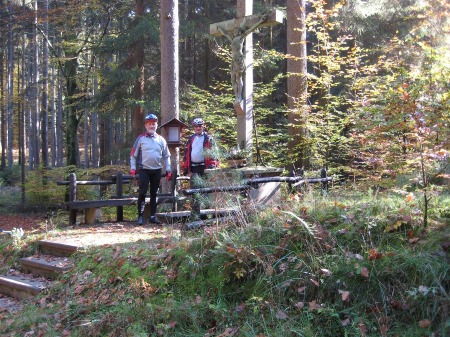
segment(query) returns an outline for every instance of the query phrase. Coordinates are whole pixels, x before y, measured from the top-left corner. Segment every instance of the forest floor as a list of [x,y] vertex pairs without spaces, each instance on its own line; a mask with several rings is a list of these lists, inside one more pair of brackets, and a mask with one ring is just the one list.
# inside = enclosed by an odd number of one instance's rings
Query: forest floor
[[[2,309],[0,295],[0,336],[65,335],[99,335],[119,336],[143,334],[181,336],[188,334],[225,336],[242,335],[286,336],[293,331],[318,335],[379,335],[382,328],[384,335],[437,336],[448,335],[448,265],[450,200],[447,193],[435,197],[433,212],[427,229],[423,228],[415,215],[417,202],[395,192],[381,192],[374,195],[365,191],[359,192],[352,188],[347,192],[342,189],[334,191],[325,198],[312,192],[300,197],[296,195],[276,207],[269,207],[247,217],[240,216],[229,228],[211,226],[192,231],[180,231],[176,225],[153,226],[149,224],[137,227],[135,221],[115,222],[108,212],[103,213],[102,222],[92,225],[84,224],[80,213],[80,224],[69,226],[66,213],[21,212],[9,213],[0,211],[0,229],[23,228],[24,236],[20,247],[12,247],[9,235],[0,235],[0,243],[10,248],[0,252],[5,260],[4,269],[9,269],[16,257],[35,252],[35,241],[49,240],[87,247],[101,246],[96,249],[86,249],[83,256],[74,255],[75,270],[64,278],[64,291],[52,290],[36,302],[25,302],[14,310]],[[246,297],[255,293],[264,296],[263,300]],[[284,252],[297,252],[289,260]],[[380,322],[379,307],[386,311]],[[134,219],[132,212],[126,219]],[[218,308],[210,304],[222,303]],[[292,283],[293,276],[299,280]]]
[[[44,239],[51,241],[84,247],[88,247],[133,242],[140,240],[151,240],[157,238],[164,238],[166,235],[177,236],[181,233],[175,227],[151,225],[136,226],[135,221],[113,222],[100,223],[93,225],[81,225],[64,227],[55,231],[49,226],[46,218],[46,214],[32,213],[28,214],[0,214],[0,229],[7,231],[17,228],[23,228],[25,235],[30,235],[43,236]],[[2,312],[17,312],[21,309],[20,301],[4,296],[0,294],[0,318]]]
[[[142,226],[136,226],[134,221],[112,222],[106,222],[90,225],[67,226],[54,231],[46,220],[45,214],[36,214],[23,215],[17,214],[0,214],[0,229],[7,231],[17,228],[22,228],[25,234],[43,234],[50,240],[75,245],[84,246],[82,247],[128,242],[147,239],[163,233],[167,233],[167,226],[155,225],[146,224]],[[179,229],[170,226],[171,230],[171,235],[179,235]]]
[[21,215],[23,214],[0,214],[0,229],[6,230],[10,230],[14,228],[21,228],[25,231],[32,231],[36,230],[40,228],[42,223],[45,223],[45,214],[32,213],[34,214]]

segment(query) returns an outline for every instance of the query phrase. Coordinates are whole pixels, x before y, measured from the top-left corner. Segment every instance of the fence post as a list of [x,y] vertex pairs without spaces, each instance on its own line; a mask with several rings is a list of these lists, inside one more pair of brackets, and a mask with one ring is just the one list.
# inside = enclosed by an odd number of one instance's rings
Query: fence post
[[322,184],[322,194],[325,195],[327,194],[328,186],[328,182],[326,178],[327,178],[327,172],[325,167],[323,167],[321,171]]
[[177,199],[176,201],[177,193],[176,188],[178,173],[177,174],[177,169],[174,169],[172,172],[172,179],[170,183],[170,190],[172,197],[174,197],[172,204],[172,212],[178,211],[177,210]]
[[[122,198],[123,196],[123,174],[122,172],[118,172],[116,175],[116,188],[117,198]],[[123,221],[123,206],[118,206],[116,210],[116,217],[117,221]]]
[[[77,199],[77,187],[76,174],[74,173],[70,173],[69,178],[69,202],[78,200]],[[72,208],[70,208],[69,215],[69,224],[72,225],[76,224],[77,210]]]

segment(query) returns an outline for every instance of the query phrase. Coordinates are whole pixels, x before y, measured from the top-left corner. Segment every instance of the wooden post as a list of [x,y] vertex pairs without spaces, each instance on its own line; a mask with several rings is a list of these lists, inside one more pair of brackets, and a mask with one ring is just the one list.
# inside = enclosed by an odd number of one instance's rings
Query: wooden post
[[[245,39],[244,49],[245,61],[245,65],[246,69],[243,75],[243,100],[237,106],[235,103],[235,110],[237,115],[238,125],[238,145],[244,149],[252,150],[253,138],[253,34],[249,34]],[[253,7],[253,0],[238,0],[237,7],[237,17],[239,18],[252,15]]]
[[[116,190],[117,198],[122,198],[123,196],[123,174],[122,172],[118,172],[116,175]],[[118,206],[116,209],[116,220],[119,221],[123,221],[123,206]]]
[[325,167],[323,167],[321,171],[322,185],[322,192],[325,196],[327,194],[328,186],[328,180],[326,179],[327,177],[327,171]]
[[176,201],[177,194],[176,185],[177,183],[178,171],[176,168],[172,170],[172,179],[170,183],[170,191],[173,197],[175,198],[172,203],[172,212],[178,211],[177,210],[177,199]]
[[[77,194],[77,186],[76,175],[75,173],[71,173],[69,177],[69,201],[74,201],[78,198],[76,196]],[[71,208],[69,211],[69,224],[72,225],[76,224],[77,210]]]
[[[220,36],[224,35],[233,40],[232,45],[232,50],[237,47],[235,38],[238,38],[240,34],[235,35],[234,31],[238,28],[244,25],[247,30],[248,35],[241,33],[241,38],[244,42],[242,51],[244,59],[244,71],[241,80],[243,84],[242,92],[236,98],[234,106],[237,117],[237,141],[239,146],[244,149],[251,149],[253,141],[253,49],[252,28],[259,27],[270,26],[283,22],[283,16],[281,11],[275,10],[268,16],[265,22],[260,22],[262,15],[252,15],[253,4],[253,0],[237,0],[237,9],[236,18],[218,23],[214,23],[210,25],[210,34],[214,36]],[[237,84],[233,82],[233,87]]]

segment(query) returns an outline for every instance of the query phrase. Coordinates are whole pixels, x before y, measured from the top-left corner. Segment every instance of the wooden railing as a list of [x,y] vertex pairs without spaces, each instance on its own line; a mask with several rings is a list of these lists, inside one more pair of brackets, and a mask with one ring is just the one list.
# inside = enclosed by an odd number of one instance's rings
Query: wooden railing
[[[68,186],[68,190],[69,200],[64,204],[69,211],[69,224],[75,224],[78,210],[85,209],[85,223],[94,223],[97,209],[104,207],[116,207],[116,221],[123,221],[123,206],[134,205],[137,203],[137,197],[123,196],[124,186],[125,185],[140,177],[137,175],[134,177],[119,172],[115,175],[111,176],[111,180],[77,180],[76,173],[70,173],[68,181],[57,181],[57,185],[64,185]],[[106,199],[90,200],[79,200],[76,187],[80,185],[95,185],[99,186],[112,185],[116,186],[115,196]],[[168,193],[157,193],[157,204],[167,203],[171,203],[173,212],[176,210],[176,184],[177,172],[173,171],[170,185]],[[146,202],[149,203],[149,198],[146,198]],[[166,176],[166,174],[162,174],[162,178]]]

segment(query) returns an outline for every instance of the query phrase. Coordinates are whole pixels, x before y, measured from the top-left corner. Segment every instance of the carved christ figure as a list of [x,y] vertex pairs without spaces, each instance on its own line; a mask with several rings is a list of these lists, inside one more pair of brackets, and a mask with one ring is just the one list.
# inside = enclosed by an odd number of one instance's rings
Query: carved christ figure
[[258,26],[267,20],[268,16],[267,14],[263,14],[260,20],[248,29],[245,24],[245,19],[240,25],[235,28],[233,36],[231,35],[221,26],[217,24],[217,29],[230,41],[231,45],[232,56],[231,71],[231,80],[234,91],[237,105],[242,101],[243,81],[243,74],[246,69],[245,63],[244,46],[245,38],[251,33],[258,28]]

